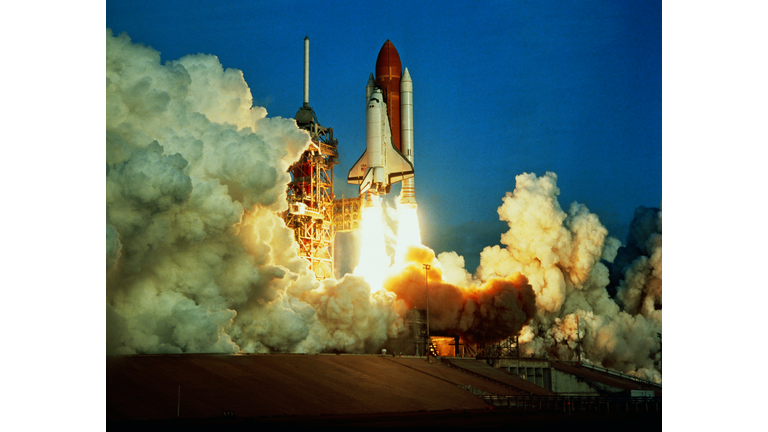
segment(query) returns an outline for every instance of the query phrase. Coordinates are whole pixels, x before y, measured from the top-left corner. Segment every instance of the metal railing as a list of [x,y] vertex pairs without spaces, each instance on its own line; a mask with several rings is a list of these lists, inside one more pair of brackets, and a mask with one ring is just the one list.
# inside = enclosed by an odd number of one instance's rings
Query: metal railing
[[543,396],[527,395],[523,396],[477,395],[484,400],[497,407],[522,410],[542,410],[571,412],[584,411],[627,412],[631,411],[640,412],[660,412],[662,407],[662,399],[658,397],[616,397],[594,396]]

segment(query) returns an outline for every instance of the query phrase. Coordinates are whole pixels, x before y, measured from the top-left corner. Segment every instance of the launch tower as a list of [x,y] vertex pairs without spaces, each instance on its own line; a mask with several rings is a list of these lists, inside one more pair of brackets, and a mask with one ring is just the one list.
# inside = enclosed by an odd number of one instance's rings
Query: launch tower
[[307,36],[304,41],[305,52],[304,71],[304,102],[295,117],[298,127],[310,133],[312,143],[296,163],[288,169],[292,179],[288,186],[287,195],[289,210],[283,215],[288,228],[292,229],[299,248],[299,255],[307,259],[318,280],[334,277],[333,248],[335,234],[333,224],[333,166],[338,163],[337,140],[333,138],[333,129],[320,126],[315,113],[308,103],[309,63],[309,40]]

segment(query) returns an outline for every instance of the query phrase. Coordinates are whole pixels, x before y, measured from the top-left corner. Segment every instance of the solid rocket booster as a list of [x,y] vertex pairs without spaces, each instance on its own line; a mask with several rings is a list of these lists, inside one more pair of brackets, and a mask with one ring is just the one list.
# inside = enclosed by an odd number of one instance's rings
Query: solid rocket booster
[[[405,68],[400,85],[401,92],[400,96],[401,112],[401,151],[413,166],[414,162],[413,141],[413,91],[411,78],[407,68]],[[415,197],[415,190],[414,177],[403,179],[401,203],[406,204],[416,204]]]
[[379,53],[376,63],[376,78],[371,74],[366,86],[366,150],[348,173],[348,183],[359,184],[361,195],[369,191],[378,194],[389,193],[392,184],[404,180],[403,197],[402,201],[415,204],[413,188],[413,139],[412,84],[407,68],[404,77],[401,72],[402,68],[399,56],[393,45],[388,39]]

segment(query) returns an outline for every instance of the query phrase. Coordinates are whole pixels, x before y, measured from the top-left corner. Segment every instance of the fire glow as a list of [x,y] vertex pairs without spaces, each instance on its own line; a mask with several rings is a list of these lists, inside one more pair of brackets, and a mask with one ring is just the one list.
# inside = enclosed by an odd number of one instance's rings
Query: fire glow
[[398,221],[398,234],[395,256],[395,263],[400,263],[404,262],[405,256],[410,246],[421,246],[421,239],[419,223],[417,213],[417,206],[409,204],[400,204],[397,209]]
[[364,247],[361,248],[360,257],[358,264],[354,271],[354,275],[361,276],[370,284],[372,293],[374,293],[383,289],[383,283],[391,260],[386,253],[384,237],[384,224],[382,218],[382,207],[376,198],[373,206],[363,208],[360,229],[361,242]]
[[374,197],[372,206],[364,207],[362,213],[362,218],[360,226],[361,248],[358,264],[353,273],[354,275],[363,277],[371,286],[371,292],[374,293],[384,289],[384,281],[395,269],[395,264],[404,262],[408,248],[414,246],[421,246],[420,232],[416,206],[407,204],[398,206],[396,211],[397,235],[394,260],[386,253],[385,236],[385,226],[380,198]]

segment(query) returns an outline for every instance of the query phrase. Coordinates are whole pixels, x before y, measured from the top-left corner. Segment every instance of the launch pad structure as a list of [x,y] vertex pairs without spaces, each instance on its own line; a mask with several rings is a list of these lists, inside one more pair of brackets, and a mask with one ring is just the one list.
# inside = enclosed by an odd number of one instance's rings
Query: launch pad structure
[[304,101],[295,118],[298,127],[308,132],[311,139],[309,147],[289,169],[291,179],[287,189],[288,210],[283,215],[287,227],[293,230],[298,249],[298,254],[308,260],[311,268],[319,281],[333,276],[333,244],[334,240],[333,223],[333,166],[338,163],[337,141],[333,136],[333,129],[320,126],[314,111],[309,105],[309,39],[305,36],[304,45]]
[[308,260],[310,267],[319,281],[334,277],[334,241],[336,232],[351,231],[359,227],[362,199],[354,198],[334,201],[333,184],[333,168],[338,162],[338,142],[333,135],[333,129],[321,126],[314,111],[309,105],[309,40],[307,36],[304,41],[304,101],[295,118],[298,127],[308,132],[311,140],[309,147],[289,169],[291,179],[287,189],[288,209],[283,215],[286,226],[292,230],[298,247],[298,255]]
[[289,169],[292,179],[288,186],[287,196],[289,209],[284,216],[286,226],[292,230],[299,248],[298,253],[309,261],[311,269],[319,280],[334,277],[333,252],[334,235],[333,224],[333,166],[338,163],[337,140],[333,138],[333,129],[320,126],[312,109],[305,103],[296,116],[297,125],[310,133],[311,142],[309,147]]

